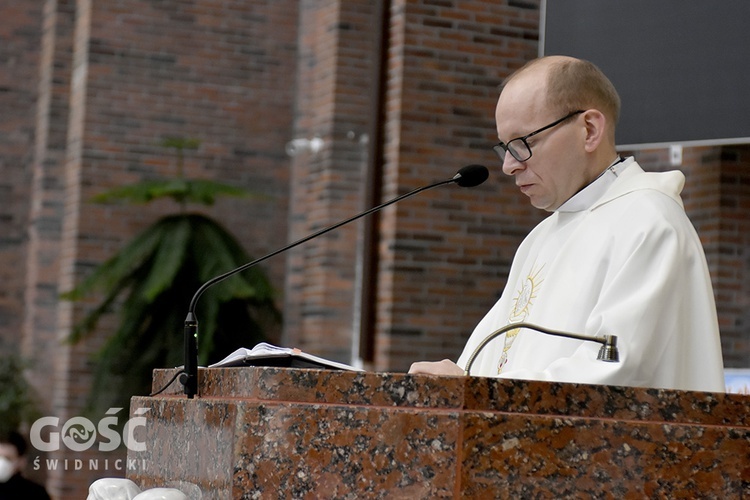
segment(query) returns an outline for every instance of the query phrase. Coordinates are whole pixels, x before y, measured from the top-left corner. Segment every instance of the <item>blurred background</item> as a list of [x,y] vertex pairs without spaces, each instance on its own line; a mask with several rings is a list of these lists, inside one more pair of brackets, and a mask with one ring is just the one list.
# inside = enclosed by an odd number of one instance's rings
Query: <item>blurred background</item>
[[[545,213],[534,209],[501,172],[490,147],[495,143],[494,106],[502,79],[539,53],[541,5],[538,0],[68,0],[0,1],[0,346],[10,373],[21,374],[35,407],[18,425],[29,427],[33,415],[51,415],[63,422],[82,414],[96,423],[110,407],[149,391],[150,369],[182,365],[182,325],[192,293],[207,279],[411,189],[452,177],[461,166],[477,163],[490,167],[490,181],[471,190],[450,185],[421,194],[266,261],[231,284],[207,291],[201,299],[201,363],[217,361],[238,346],[251,347],[261,339],[376,371],[405,371],[413,360],[456,358],[474,326],[499,296],[516,246]],[[704,244],[715,288],[726,367],[750,368],[750,144],[686,146],[677,162],[667,147],[630,151],[647,170],[681,169],[688,179],[682,198]],[[81,498],[96,477],[126,475],[112,464],[126,452],[72,451],[63,446],[47,453],[30,450],[30,461],[42,457],[41,466],[29,470],[57,498]]]

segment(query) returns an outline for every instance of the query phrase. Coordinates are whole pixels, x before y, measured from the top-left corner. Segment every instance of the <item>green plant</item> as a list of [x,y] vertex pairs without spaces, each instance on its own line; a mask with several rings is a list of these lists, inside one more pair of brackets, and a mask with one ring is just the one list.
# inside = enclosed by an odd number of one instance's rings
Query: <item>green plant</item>
[[[126,405],[132,394],[149,393],[152,368],[182,365],[183,347],[182,327],[192,295],[205,281],[252,260],[233,236],[217,222],[203,215],[185,212],[185,205],[190,202],[211,205],[218,196],[248,196],[247,191],[206,180],[190,180],[182,178],[182,150],[198,143],[170,138],[165,144],[178,150],[178,179],[152,180],[114,189],[97,197],[96,202],[124,201],[130,203],[146,203],[167,196],[180,204],[180,213],[162,217],[135,237],[75,288],[62,296],[69,300],[81,300],[94,294],[101,299],[73,329],[69,341],[78,342],[95,330],[101,317],[108,312],[117,311],[119,320],[118,327],[95,358],[95,373],[91,404],[96,409]],[[261,269],[256,266],[212,287],[198,302],[196,314],[200,321],[199,336],[199,363],[206,364],[220,359],[238,347],[254,345],[266,337],[265,331],[280,322],[280,314],[274,304],[272,287]]]
[[29,424],[39,416],[38,408],[33,389],[24,377],[24,370],[27,364],[14,354],[5,354],[0,357],[0,433],[19,429],[23,423]]

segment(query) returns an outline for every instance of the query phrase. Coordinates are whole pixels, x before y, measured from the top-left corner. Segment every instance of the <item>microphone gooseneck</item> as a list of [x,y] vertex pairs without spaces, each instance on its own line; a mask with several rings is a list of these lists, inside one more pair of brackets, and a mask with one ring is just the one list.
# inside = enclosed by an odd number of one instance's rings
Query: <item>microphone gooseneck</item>
[[494,331],[482,340],[472,353],[467,362],[463,373],[468,376],[472,366],[476,358],[483,348],[493,339],[511,330],[525,328],[537,331],[544,334],[579,340],[596,342],[602,344],[597,356],[597,360],[609,362],[619,362],[619,352],[617,346],[617,336],[613,335],[605,335],[600,337],[594,336],[588,336],[548,329],[530,323],[520,322],[509,324]]
[[347,219],[313,233],[305,237],[266,255],[216,277],[204,283],[195,293],[190,303],[184,327],[184,365],[180,380],[184,387],[184,392],[188,398],[193,398],[198,392],[198,350],[197,346],[198,322],[195,312],[197,303],[201,295],[211,286],[221,281],[258,264],[276,255],[372,213],[380,210],[403,199],[414,195],[426,190],[447,184],[455,183],[462,187],[473,187],[481,184],[490,176],[487,168],[481,165],[469,165],[462,168],[450,179],[420,187]]

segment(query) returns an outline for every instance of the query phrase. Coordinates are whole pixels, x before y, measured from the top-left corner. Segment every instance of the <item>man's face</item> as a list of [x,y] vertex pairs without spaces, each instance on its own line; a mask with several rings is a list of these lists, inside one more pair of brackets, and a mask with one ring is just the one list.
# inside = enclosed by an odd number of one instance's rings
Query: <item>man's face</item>
[[[514,177],[516,184],[524,194],[528,196],[532,205],[537,208],[552,211],[556,209],[571,197],[586,184],[581,146],[585,133],[584,118],[579,113],[549,129],[527,139],[533,156],[522,162],[515,159],[510,153],[506,153],[502,168],[504,173]],[[498,100],[495,116],[499,140],[506,143],[516,138],[521,137],[558,120],[573,110],[565,110],[562,114],[549,108],[545,98],[545,78],[536,72],[527,75],[520,75],[508,84]]]

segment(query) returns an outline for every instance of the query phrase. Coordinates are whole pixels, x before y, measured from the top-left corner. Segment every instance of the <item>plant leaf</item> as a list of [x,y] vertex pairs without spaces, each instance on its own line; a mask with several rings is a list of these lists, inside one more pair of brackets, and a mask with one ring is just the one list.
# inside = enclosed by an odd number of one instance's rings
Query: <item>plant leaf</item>
[[[95,357],[95,380],[89,404],[99,409],[127,405],[131,395],[150,392],[151,371],[155,368],[181,364],[183,352],[182,326],[192,295],[205,281],[251,260],[239,244],[220,224],[205,216],[194,214],[182,214],[164,217],[138,235],[116,255],[100,266],[75,289],[65,295],[69,300],[79,300],[99,291],[101,299],[74,328],[69,340],[75,343],[97,329],[100,318],[109,311],[118,313],[118,326]],[[199,360],[201,364],[220,359],[239,346],[251,346],[265,339],[264,328],[278,324],[281,315],[275,305],[271,284],[260,267],[254,267],[227,279],[206,292],[197,305],[196,314],[199,319]]]
[[266,197],[235,186],[208,180],[166,179],[168,180],[149,180],[123,186],[106,191],[91,198],[96,203],[110,203],[122,201],[134,204],[144,204],[162,198],[170,198],[179,203],[191,202],[209,206],[214,204],[217,198],[224,196],[261,199]]

